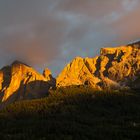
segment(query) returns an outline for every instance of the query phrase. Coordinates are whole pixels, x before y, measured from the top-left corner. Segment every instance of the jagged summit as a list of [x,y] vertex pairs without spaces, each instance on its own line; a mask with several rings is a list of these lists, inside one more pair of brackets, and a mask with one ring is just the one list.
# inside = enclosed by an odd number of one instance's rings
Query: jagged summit
[[56,82],[58,87],[61,86],[66,86],[79,85],[83,85],[87,84],[91,86],[97,87],[102,89],[105,88],[117,89],[120,88],[128,87],[132,86],[131,82],[137,79],[138,75],[140,75],[140,42],[136,42],[125,46],[121,46],[113,48],[101,48],[100,53],[100,55],[94,58],[82,58],[77,57],[70,63],[64,68],[57,78]]
[[4,106],[13,102],[20,100],[39,98],[46,96],[50,87],[67,87],[75,85],[81,85],[92,86],[92,87],[100,90],[107,89],[114,89],[131,88],[140,89],[140,42],[136,42],[125,46],[121,46],[113,48],[101,48],[100,55],[92,58],[85,57],[87,58],[78,57],[74,58],[70,63],[66,65],[62,71],[56,79],[52,77],[51,71],[47,68],[43,71],[43,75],[39,73],[31,67],[22,62],[15,60],[11,65],[3,67],[0,71],[0,98],[1,106]]
[[[14,61],[10,66],[6,66],[1,69],[0,72],[0,99],[1,105],[0,107],[2,107],[15,101],[28,99],[41,98],[47,95],[47,93],[50,87],[55,86],[55,81],[53,81],[51,74],[51,72],[47,73],[47,72],[43,75],[39,73],[31,67],[19,61]],[[52,78],[47,78],[50,77]]]

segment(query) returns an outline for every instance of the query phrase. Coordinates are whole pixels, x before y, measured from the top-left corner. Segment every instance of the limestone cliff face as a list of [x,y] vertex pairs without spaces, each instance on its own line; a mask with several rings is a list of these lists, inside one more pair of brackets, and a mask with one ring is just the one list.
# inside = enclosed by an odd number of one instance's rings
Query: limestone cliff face
[[43,72],[43,76],[44,76],[48,83],[49,84],[53,86],[51,87],[54,87],[56,83],[55,77],[54,79],[51,72],[47,67]]
[[93,86],[97,86],[96,83],[97,83],[101,80],[97,78],[92,75],[94,64],[93,66],[94,60],[95,59],[84,59],[80,57],[76,57],[71,63],[66,66],[62,72],[58,77],[56,83],[57,81],[57,86],[59,87],[63,86],[80,85],[88,84],[89,83]]
[[46,68],[42,74],[40,74],[31,67],[18,61],[15,62],[9,66],[3,67],[0,71],[0,105],[6,105],[19,100],[39,98],[46,96],[48,91],[52,87],[66,87],[76,85],[84,85],[91,86],[97,89],[114,89],[127,88],[125,87],[131,88],[140,89],[140,42],[135,43],[126,46],[122,46],[115,48],[101,48],[100,55],[94,58],[85,58],[77,57],[65,67],[59,75],[56,80],[52,76],[50,70]]
[[67,65],[57,78],[57,86],[63,86],[82,85],[89,84],[98,87],[102,88],[100,89],[107,88],[116,89],[130,86],[130,81],[134,81],[136,80],[138,75],[140,75],[140,42],[132,44],[126,46],[122,46],[115,48],[102,48],[100,52],[100,56],[93,58],[81,58],[79,57],[74,59],[71,63]]
[[46,95],[47,95],[48,90],[52,85],[53,87],[55,83],[53,83],[51,73],[48,69],[44,73],[43,75],[40,74],[31,67],[24,64],[20,62],[16,61],[10,66],[5,67],[0,70],[0,99],[1,103],[8,104],[18,100],[29,99],[40,98],[45,96]]

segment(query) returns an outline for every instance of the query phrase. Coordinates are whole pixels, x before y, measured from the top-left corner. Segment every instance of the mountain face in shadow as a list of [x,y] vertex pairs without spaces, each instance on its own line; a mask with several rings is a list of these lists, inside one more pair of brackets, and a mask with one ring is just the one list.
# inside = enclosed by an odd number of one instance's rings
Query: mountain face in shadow
[[98,56],[94,58],[85,58],[77,57],[70,63],[65,67],[56,79],[57,87],[67,86],[78,85],[89,85],[93,87],[95,87],[99,89],[110,89],[131,88],[138,88],[140,83],[134,84],[140,76],[140,42],[136,42],[136,43],[131,44],[114,48],[102,48],[100,51],[100,56]]
[[17,61],[16,61],[10,65],[5,67],[0,70],[0,97],[1,107],[2,107],[13,102],[20,100],[30,99],[41,98],[47,95],[48,93],[49,88],[55,86],[55,80],[52,76],[50,71],[48,69],[44,70],[44,71],[43,75],[40,74],[31,67],[21,62]]

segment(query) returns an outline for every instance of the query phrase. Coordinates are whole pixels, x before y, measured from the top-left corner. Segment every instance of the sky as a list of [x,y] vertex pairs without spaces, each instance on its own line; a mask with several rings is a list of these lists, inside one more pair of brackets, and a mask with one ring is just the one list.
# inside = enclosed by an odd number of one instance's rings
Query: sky
[[15,60],[19,60],[24,62],[32,66],[39,71],[41,71],[46,67],[50,68],[55,77],[63,68],[63,67],[75,57],[77,56],[86,57],[94,57],[99,54],[100,48],[105,47],[113,47],[121,45],[127,44],[136,40],[140,40],[140,0],[0,0],[0,68],[8,64]]

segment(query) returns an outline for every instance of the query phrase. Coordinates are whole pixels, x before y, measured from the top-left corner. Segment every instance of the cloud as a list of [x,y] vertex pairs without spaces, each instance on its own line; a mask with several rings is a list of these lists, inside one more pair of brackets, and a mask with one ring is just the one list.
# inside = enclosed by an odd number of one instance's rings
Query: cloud
[[0,20],[1,18],[0,27],[0,64],[1,66],[15,59],[19,59],[24,61],[29,64],[35,66],[36,68],[49,66],[55,73],[59,73],[65,64],[70,61],[73,57],[78,56],[88,56],[93,57],[98,54],[101,47],[108,46],[113,46],[118,45],[129,42],[129,41],[138,39],[140,35],[139,31],[140,29],[139,25],[140,21],[140,12],[139,8],[140,2],[137,0],[109,0],[105,1],[101,0],[56,0],[44,0],[40,1],[36,0],[26,0],[22,1],[16,0],[0,0]]
[[136,4],[138,4],[138,0],[123,0],[122,3],[123,6],[125,10],[130,11],[132,11],[135,7],[139,6]]
[[[5,31],[5,37],[1,38],[0,43],[1,50],[4,50],[2,51],[18,58],[16,59],[23,59],[24,61],[28,61],[33,64],[38,63],[36,64],[41,65],[43,64],[45,60],[48,64],[50,62],[48,61],[55,59],[57,55],[58,53],[59,55],[59,49],[57,46],[61,41],[61,37],[63,34],[60,30],[53,32],[51,31],[53,27],[49,26],[49,28],[46,28],[46,24],[58,24],[55,22],[51,23],[51,21],[47,22],[42,21],[44,22],[35,25],[24,27],[24,25],[22,29],[22,26],[19,28],[12,27]],[[52,25],[55,26],[57,29],[56,25]]]

